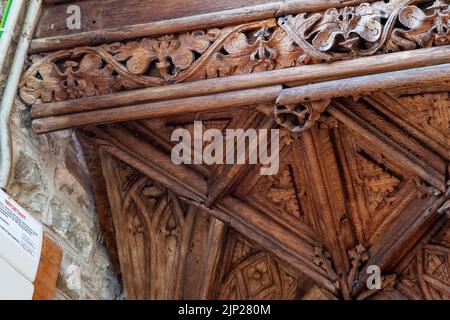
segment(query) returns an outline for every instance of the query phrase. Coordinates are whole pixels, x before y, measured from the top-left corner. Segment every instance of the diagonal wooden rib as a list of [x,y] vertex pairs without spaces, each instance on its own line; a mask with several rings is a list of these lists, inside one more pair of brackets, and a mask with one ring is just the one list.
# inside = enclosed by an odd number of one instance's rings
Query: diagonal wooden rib
[[[207,186],[206,180],[186,166],[178,166],[173,163],[168,155],[162,153],[149,143],[141,141],[125,128],[117,126],[111,126],[103,129],[89,127],[89,131],[84,131],[88,136],[92,136],[103,149],[117,158],[138,170],[152,179],[164,185],[169,189],[180,196],[191,204],[201,208],[248,237],[263,247],[281,258],[328,290],[335,293],[336,289],[327,278],[325,271],[313,263],[314,253],[314,248],[320,246],[318,240],[308,238],[303,234],[286,228],[270,219],[265,215],[241,201],[231,196],[224,197],[211,208],[207,208],[204,204]],[[134,152],[139,149],[139,153]]]
[[[208,190],[208,194],[205,203],[206,207],[211,207],[217,200],[221,198],[231,189],[233,185],[238,179],[238,178],[243,176],[250,166],[248,165],[233,164],[229,166],[226,166],[219,176],[215,178],[214,182],[209,186]],[[270,118],[265,118],[263,122],[258,125],[258,128],[263,129],[270,129],[275,127],[274,119]],[[250,150],[248,155],[245,156],[247,157],[246,164],[249,157],[251,159],[250,152],[254,153],[258,152],[257,148],[256,150]],[[243,128],[244,130],[247,128]]]
[[358,277],[359,280],[352,293],[356,296],[366,289],[366,281],[370,275],[367,272],[367,267],[371,265],[378,265],[383,272],[388,272],[394,269],[402,260],[405,256],[439,218],[440,216],[438,210],[450,197],[450,187],[442,196],[431,198],[423,204],[420,210],[408,210],[398,217],[380,238],[377,242],[369,251],[369,259]]
[[328,130],[321,130],[317,126],[302,133],[299,140],[299,149],[302,152],[297,152],[305,166],[308,177],[308,186],[313,204],[314,210],[314,214],[321,238],[331,256],[338,279],[337,279],[343,299],[351,299],[350,289],[347,283],[347,278],[350,268],[349,260],[346,248],[342,234],[347,233],[341,230],[345,228],[343,222],[343,213],[345,210],[344,190],[340,181],[338,165]]

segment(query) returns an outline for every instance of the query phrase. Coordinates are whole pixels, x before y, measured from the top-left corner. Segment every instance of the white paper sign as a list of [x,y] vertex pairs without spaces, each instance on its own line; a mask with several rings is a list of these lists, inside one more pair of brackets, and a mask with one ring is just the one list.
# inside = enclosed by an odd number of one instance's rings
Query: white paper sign
[[31,300],[33,295],[34,288],[33,284],[17,271],[7,263],[0,258],[0,300]]
[[39,261],[42,242],[42,225],[28,213],[10,197],[0,189],[0,256],[21,272],[33,282]]

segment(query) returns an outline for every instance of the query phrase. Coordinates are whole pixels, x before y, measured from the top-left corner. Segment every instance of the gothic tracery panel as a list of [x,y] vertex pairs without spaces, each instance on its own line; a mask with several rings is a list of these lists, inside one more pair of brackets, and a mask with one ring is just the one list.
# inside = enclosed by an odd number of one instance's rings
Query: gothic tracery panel
[[415,251],[410,262],[402,272],[400,277],[398,286],[400,291],[411,299],[450,300],[450,258],[449,235],[450,225],[447,219],[447,223],[437,232],[419,245]]
[[252,244],[236,233],[231,233],[228,237],[226,253],[224,259],[224,263],[218,283],[218,299],[226,299],[237,300],[248,299],[252,300],[271,299],[275,299],[288,300],[301,298],[309,293],[310,287],[301,289],[299,285],[303,284],[304,276],[279,260]]

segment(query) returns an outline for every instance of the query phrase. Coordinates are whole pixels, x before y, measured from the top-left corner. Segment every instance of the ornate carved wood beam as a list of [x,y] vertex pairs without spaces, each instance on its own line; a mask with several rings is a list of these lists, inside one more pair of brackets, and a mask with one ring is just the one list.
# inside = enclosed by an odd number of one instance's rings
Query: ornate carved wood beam
[[[241,201],[229,196],[222,199],[210,209],[203,205],[206,199],[206,180],[185,166],[176,166],[167,155],[163,154],[151,145],[140,140],[123,128],[111,126],[103,129],[91,128],[83,133],[94,138],[103,149],[117,158],[133,167],[180,196],[187,202],[208,212],[268,250],[272,252],[302,272],[316,281],[323,287],[332,292],[337,290],[328,279],[325,271],[313,263],[315,252],[314,248],[320,246],[316,239],[307,238],[305,234],[288,229],[270,219],[262,213],[250,207]],[[134,151],[139,149],[139,154]]]
[[326,64],[316,64],[270,71],[244,74],[220,78],[201,80],[197,81],[143,89],[139,89],[101,95],[88,96],[60,101],[34,104],[31,109],[32,118],[37,118],[67,114],[85,112],[129,105],[131,101],[135,104],[177,99],[240,90],[276,85],[298,86],[332,80],[388,72],[416,67],[450,63],[450,46],[421,49],[410,52],[398,52],[382,55],[365,57],[333,62]]
[[251,22],[219,29],[212,29],[118,43],[108,44],[95,47],[82,47],[55,52],[42,57],[33,56],[31,65],[25,73],[21,86],[21,97],[31,105],[40,99],[44,102],[104,94],[118,91],[249,73],[349,59],[393,52],[440,46],[450,43],[448,37],[440,21],[449,19],[448,5],[438,0],[432,5],[410,5],[423,1],[403,0],[389,0],[362,4],[358,6],[348,6],[342,9],[335,8],[310,14],[301,13],[295,16],[287,16],[277,21],[273,19]]
[[242,23],[276,17],[288,14],[303,12],[314,12],[328,9],[373,2],[376,0],[299,0],[295,1],[282,1],[221,11],[185,17],[134,25],[128,25],[118,28],[98,30],[66,35],[59,35],[52,37],[34,39],[31,44],[30,49],[30,53],[46,52],[88,45],[94,45],[142,37],[156,36],[161,35],[215,27],[219,27],[238,23]]

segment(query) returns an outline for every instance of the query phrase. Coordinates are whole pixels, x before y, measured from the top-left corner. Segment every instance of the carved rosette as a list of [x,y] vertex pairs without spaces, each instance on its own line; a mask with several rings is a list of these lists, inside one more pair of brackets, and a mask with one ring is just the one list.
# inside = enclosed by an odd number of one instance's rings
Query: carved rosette
[[319,120],[321,115],[330,104],[331,100],[327,99],[325,100],[306,102],[301,104],[287,105],[274,105],[272,113],[276,123],[282,127],[287,129],[294,133],[299,133],[310,128]]

